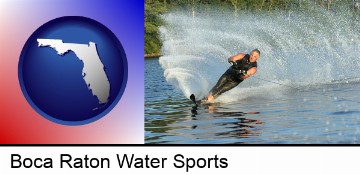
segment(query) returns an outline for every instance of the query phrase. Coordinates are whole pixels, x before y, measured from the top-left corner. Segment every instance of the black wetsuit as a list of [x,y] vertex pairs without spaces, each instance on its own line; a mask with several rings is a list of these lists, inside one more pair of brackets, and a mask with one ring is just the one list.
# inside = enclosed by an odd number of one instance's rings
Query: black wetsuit
[[250,56],[251,55],[247,54],[240,60],[236,60],[235,63],[237,64],[233,64],[220,78],[217,83],[212,89],[209,93],[215,98],[222,94],[223,93],[233,88],[243,81],[241,77],[241,70],[243,70],[247,71],[251,68],[253,67],[257,67],[257,62],[250,62]]

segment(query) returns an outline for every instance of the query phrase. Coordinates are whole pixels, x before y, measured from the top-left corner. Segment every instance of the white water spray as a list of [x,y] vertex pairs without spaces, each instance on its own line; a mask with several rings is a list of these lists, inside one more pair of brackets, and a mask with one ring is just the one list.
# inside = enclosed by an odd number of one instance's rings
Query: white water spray
[[[191,14],[180,12],[169,13],[163,16],[166,25],[160,28],[163,39],[162,57],[160,59],[160,63],[163,69],[166,80],[180,89],[187,98],[193,93],[198,97],[204,97],[216,83],[218,79],[226,70],[230,66],[226,59],[240,52],[248,53],[253,49],[258,48],[261,52],[261,57],[258,61],[258,70],[255,76],[272,81],[294,86],[299,86],[327,84],[336,81],[356,79],[360,76],[360,29],[359,22],[352,19],[350,13],[334,13],[326,11],[318,10],[305,13],[293,13],[288,17],[285,13],[257,14],[241,14],[236,17],[231,13],[214,11],[200,14],[194,18]],[[230,101],[242,99],[255,94],[272,93],[272,89],[278,85],[250,77],[234,89],[225,93],[218,99],[224,101]]]

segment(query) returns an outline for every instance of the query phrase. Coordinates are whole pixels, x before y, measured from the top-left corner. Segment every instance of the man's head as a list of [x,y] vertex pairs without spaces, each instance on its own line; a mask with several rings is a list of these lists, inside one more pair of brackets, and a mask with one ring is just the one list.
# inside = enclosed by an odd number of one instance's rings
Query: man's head
[[252,62],[257,61],[260,57],[260,51],[257,49],[255,49],[251,51],[250,54],[250,59]]

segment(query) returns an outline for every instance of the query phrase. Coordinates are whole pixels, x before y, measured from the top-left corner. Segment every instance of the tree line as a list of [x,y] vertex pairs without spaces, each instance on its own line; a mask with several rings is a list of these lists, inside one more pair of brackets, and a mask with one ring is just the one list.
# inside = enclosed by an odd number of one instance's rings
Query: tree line
[[287,11],[288,10],[300,9],[304,10],[312,8],[323,8],[330,11],[336,11],[338,7],[345,7],[351,10],[359,11],[359,0],[145,0],[145,11],[144,18],[145,36],[144,40],[145,44],[145,56],[159,56],[162,44],[158,27],[164,25],[160,15],[172,10],[183,10],[188,11],[195,15],[196,11],[209,9],[214,7],[232,11],[233,11],[235,16],[241,11],[248,11],[257,12],[279,10]]

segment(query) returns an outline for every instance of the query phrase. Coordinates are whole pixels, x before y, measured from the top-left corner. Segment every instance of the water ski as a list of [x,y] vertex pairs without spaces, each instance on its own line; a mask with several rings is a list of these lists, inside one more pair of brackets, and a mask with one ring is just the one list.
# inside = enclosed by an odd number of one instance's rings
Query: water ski
[[194,94],[191,94],[190,97],[191,102],[192,101],[196,108],[197,107],[199,106],[197,105],[204,104],[210,104],[207,100],[203,99],[204,100],[197,100],[197,102]]
[[197,105],[195,97],[195,95],[193,94],[190,95],[190,100],[196,105]]

